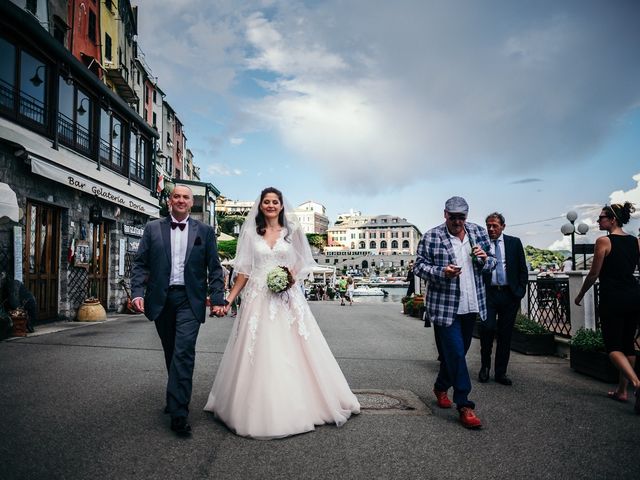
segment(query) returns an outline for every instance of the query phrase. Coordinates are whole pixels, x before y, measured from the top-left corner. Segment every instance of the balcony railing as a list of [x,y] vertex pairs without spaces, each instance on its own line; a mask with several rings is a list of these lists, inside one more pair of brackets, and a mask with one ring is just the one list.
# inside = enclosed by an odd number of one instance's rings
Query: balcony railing
[[82,153],[88,156],[91,156],[93,143],[91,132],[85,127],[79,124],[63,114],[59,112],[57,125],[60,144],[61,143]]
[[120,150],[120,141],[117,146],[110,146],[106,140],[99,138],[100,125],[96,122],[92,122],[89,128],[60,112],[53,112],[52,107],[53,103],[43,102],[22,91],[18,87],[0,79],[0,115],[35,132],[39,133],[58,143],[67,147],[95,161],[100,161],[108,168],[128,177],[133,181],[146,187],[150,187],[149,173],[151,160],[148,154],[148,140],[145,136],[144,158],[136,159],[135,165],[129,166],[129,153],[126,148],[127,142],[122,142],[125,146],[124,150]]
[[2,110],[8,113],[15,119],[32,127],[39,129],[46,127],[48,112],[44,102],[26,93],[19,90],[14,86],[0,79],[0,106]]
[[101,163],[102,163],[119,172],[124,174],[124,158],[122,153],[120,149],[112,145],[104,139],[100,139],[99,154]]

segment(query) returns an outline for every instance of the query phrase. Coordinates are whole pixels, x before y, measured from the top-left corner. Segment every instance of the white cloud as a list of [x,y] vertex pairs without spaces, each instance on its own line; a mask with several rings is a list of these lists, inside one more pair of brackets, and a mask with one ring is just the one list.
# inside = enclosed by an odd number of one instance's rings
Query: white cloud
[[226,165],[217,163],[206,166],[206,171],[209,175],[216,176],[238,176],[243,174],[243,170],[232,168]]
[[569,236],[563,236],[562,239],[554,241],[551,245],[546,248],[549,250],[553,250],[557,251],[562,250],[571,250],[571,241]]
[[229,143],[235,146],[237,146],[242,144],[245,142],[245,138],[233,137],[229,139]]
[[[380,6],[373,13],[368,2],[353,2],[348,9],[337,10],[337,3],[329,1],[313,10],[283,11],[269,18],[257,13],[247,21],[247,38],[255,53],[248,59],[248,67],[274,74],[275,80],[265,82],[270,89],[268,96],[246,107],[279,133],[284,143],[302,159],[328,173],[340,168],[342,176],[329,175],[333,183],[360,191],[381,191],[403,185],[419,177],[437,177],[450,173],[452,163],[463,173],[481,165],[484,171],[504,173],[518,171],[534,171],[560,160],[583,158],[603,141],[613,122],[639,101],[640,70],[628,40],[640,40],[637,28],[624,16],[630,12],[601,11],[597,4],[573,10],[568,6],[533,8],[523,20],[515,6],[500,12],[504,23],[498,22],[492,8],[472,8],[462,15],[458,5],[405,2],[396,7]],[[624,32],[625,41],[617,40],[602,24],[602,15]],[[635,80],[619,82],[621,70]]]
[[640,209],[640,172],[632,177],[632,179],[636,182],[636,186],[628,191],[620,190],[615,191],[610,194],[610,203],[623,203],[626,201],[633,203]]
[[[141,0],[139,31],[142,45],[170,100],[175,91],[217,111],[224,105],[221,139],[247,138],[255,130],[277,133],[281,141],[305,167],[325,173],[334,189],[371,194],[400,188],[424,178],[445,179],[452,174],[470,177],[478,172],[535,179],[546,166],[585,161],[600,146],[618,120],[640,105],[640,64],[637,60],[639,2],[625,2],[612,8],[607,2],[534,2],[524,7],[517,2],[462,2],[402,0],[372,4],[367,0],[309,2],[276,0],[215,0]],[[239,101],[240,89],[251,91]],[[639,198],[636,189],[624,193]]]

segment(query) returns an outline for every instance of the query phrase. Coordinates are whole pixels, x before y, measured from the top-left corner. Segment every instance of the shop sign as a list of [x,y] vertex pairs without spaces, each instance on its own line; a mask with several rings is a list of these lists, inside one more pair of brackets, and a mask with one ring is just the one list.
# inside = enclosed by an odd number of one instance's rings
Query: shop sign
[[61,168],[47,162],[31,157],[31,163],[32,171],[37,174],[51,179],[116,204],[150,216],[159,217],[159,208],[130,196],[78,174],[72,171]]
[[14,263],[14,279],[23,282],[23,261],[22,230],[22,226],[13,226],[13,243],[14,249],[13,253]]
[[118,274],[122,277],[125,273],[125,255],[126,243],[126,239],[122,238],[120,239],[119,240],[119,253]]
[[137,226],[125,224],[123,226],[123,234],[138,237],[143,237],[144,227]]
[[136,253],[137,252],[140,241],[138,240],[133,240],[129,239],[128,244],[128,251],[132,253]]

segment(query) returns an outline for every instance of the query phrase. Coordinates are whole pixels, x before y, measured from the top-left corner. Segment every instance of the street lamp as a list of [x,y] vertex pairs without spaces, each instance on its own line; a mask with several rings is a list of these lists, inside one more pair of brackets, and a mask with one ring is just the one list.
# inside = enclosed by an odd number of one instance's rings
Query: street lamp
[[85,97],[81,99],[79,107],[77,109],[78,114],[82,116],[83,115],[88,111],[84,108],[83,104],[85,101],[90,102],[89,98],[87,97]]
[[[114,139],[114,140],[119,136],[119,132],[121,133],[122,128],[122,124],[114,122],[113,128],[112,131],[112,139]],[[118,127],[118,130],[116,130],[116,127]]]
[[36,87],[39,87],[43,82],[38,73],[40,69],[46,68],[45,67],[44,63],[43,65],[38,66],[35,71],[35,74],[30,78],[30,82]]
[[576,271],[575,252],[575,234],[584,235],[589,231],[589,226],[584,223],[580,223],[576,227],[575,222],[578,218],[578,214],[574,211],[569,211],[566,215],[566,217],[569,222],[561,226],[561,233],[566,236],[567,235],[571,235],[571,245],[572,265],[572,269]]

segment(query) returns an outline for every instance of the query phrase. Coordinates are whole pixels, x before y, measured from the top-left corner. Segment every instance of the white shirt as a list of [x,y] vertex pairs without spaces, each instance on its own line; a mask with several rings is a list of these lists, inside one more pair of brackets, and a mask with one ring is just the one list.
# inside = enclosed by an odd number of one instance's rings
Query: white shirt
[[[496,241],[501,254],[501,261],[505,275],[505,282],[506,280],[506,254],[504,244],[504,237],[502,233],[499,238],[495,241],[491,239],[491,250],[497,260],[498,256],[496,252]],[[491,285],[499,285],[497,281],[497,273],[498,265],[492,270]]]
[[179,222],[171,215],[171,221],[181,223],[186,223],[184,230],[177,228],[170,230],[171,240],[171,272],[169,280],[169,285],[184,285],[184,267],[189,229],[189,216],[184,221]]
[[473,271],[473,263],[471,255],[471,247],[467,232],[462,241],[457,237],[450,234],[447,229],[447,232],[452,244],[457,265],[461,267],[462,269],[458,278],[460,283],[460,296],[457,314],[462,315],[470,313],[478,313],[479,309],[477,295],[475,285],[475,279]]

